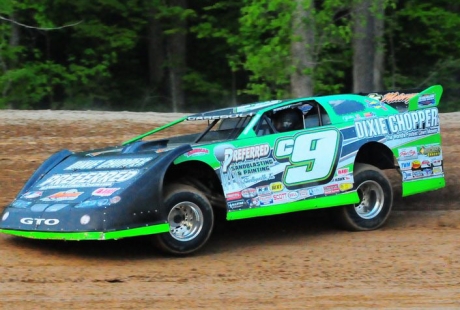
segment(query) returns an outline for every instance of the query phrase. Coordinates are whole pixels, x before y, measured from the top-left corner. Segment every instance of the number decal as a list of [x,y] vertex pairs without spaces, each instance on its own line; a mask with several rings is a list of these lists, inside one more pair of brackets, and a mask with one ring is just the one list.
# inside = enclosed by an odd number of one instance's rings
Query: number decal
[[291,138],[282,138],[276,141],[274,151],[274,155],[277,160],[282,161],[289,160],[290,165],[286,166],[283,176],[285,186],[293,186],[312,182],[329,181],[333,174],[333,171],[338,159],[338,152],[340,144],[340,134],[337,130],[331,129],[330,130],[304,133],[299,134]]

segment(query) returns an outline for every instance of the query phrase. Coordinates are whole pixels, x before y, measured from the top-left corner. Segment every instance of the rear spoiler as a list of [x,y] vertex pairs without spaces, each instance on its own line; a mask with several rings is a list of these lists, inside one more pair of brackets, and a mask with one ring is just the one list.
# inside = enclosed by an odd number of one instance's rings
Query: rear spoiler
[[367,93],[360,93],[360,94],[380,101],[391,106],[396,109],[400,112],[417,110],[429,107],[437,107],[440,101],[443,91],[442,85],[434,85],[422,90],[394,91],[390,91]]

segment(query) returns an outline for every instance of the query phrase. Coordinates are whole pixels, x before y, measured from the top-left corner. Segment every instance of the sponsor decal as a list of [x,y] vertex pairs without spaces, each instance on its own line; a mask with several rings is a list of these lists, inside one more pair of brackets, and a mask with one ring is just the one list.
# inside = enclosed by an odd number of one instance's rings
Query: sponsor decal
[[260,205],[268,205],[273,204],[273,199],[272,195],[265,195],[257,197],[259,198]]
[[[225,149],[223,155],[223,160],[216,153],[216,158],[222,162],[222,172],[226,173],[230,164],[239,162],[244,161],[253,160],[267,157],[270,152],[270,148],[269,144],[261,144],[258,145],[235,149],[230,147]],[[251,166],[247,168],[252,168]]]
[[258,197],[253,197],[251,198],[246,200],[246,202],[249,208],[259,207],[260,206],[260,202]]
[[324,186],[324,191],[325,195],[326,195],[334,194],[340,192],[340,189],[338,184],[334,184],[330,185]]
[[287,196],[288,197],[286,192],[282,192],[282,193],[273,194],[272,196],[273,196],[274,201],[283,201],[287,200]]
[[412,174],[413,178],[422,178],[424,175],[423,171],[418,170],[416,171],[412,171]]
[[121,188],[99,188],[95,190],[92,193],[93,196],[101,196],[103,197],[110,196],[116,192],[116,191],[120,189]]
[[433,166],[439,166],[443,163],[442,162],[440,159],[436,159],[432,161]]
[[310,196],[309,192],[307,191],[309,190],[304,189],[300,189],[299,191],[298,189],[299,197],[302,198],[306,198]]
[[435,98],[435,94],[423,94],[425,95],[421,95],[418,100],[418,106],[420,107],[424,107],[428,106],[435,105],[436,102]]
[[12,207],[17,208],[25,208],[32,204],[32,202],[25,201],[19,200],[15,200],[11,205]]
[[325,193],[323,187],[313,187],[315,188],[310,188],[309,187],[308,192],[310,196],[314,196],[321,195]]
[[354,120],[355,118],[355,116],[353,115],[344,115],[343,117],[342,115],[342,119],[345,123],[347,121]]
[[288,194],[288,198],[292,200],[297,199],[299,197],[299,193],[296,191],[289,191]]
[[436,167],[433,167],[433,174],[438,175],[438,174],[442,174],[443,172],[443,168],[440,166]]
[[34,199],[42,196],[43,192],[44,191],[29,191],[31,192],[27,192],[20,198],[29,199]]
[[228,207],[231,209],[237,209],[242,208],[246,206],[246,204],[244,200],[240,200],[236,201],[233,201],[228,203]]
[[413,178],[412,171],[413,170],[410,170],[406,171],[402,171],[402,174],[403,180],[408,180]]
[[399,149],[398,148],[399,160],[403,160],[414,159],[418,158],[417,148],[415,147],[411,147],[407,148],[403,148]]
[[[377,116],[374,114],[376,113],[370,112],[366,112],[362,115],[366,118],[369,118]],[[385,109],[386,111],[386,108]]]
[[236,114],[220,115],[212,115],[190,116],[185,119],[189,121],[204,120],[209,120],[224,119],[235,118],[239,118],[247,116],[252,116],[255,114],[253,113],[234,113]]
[[429,176],[433,175],[433,170],[431,168],[427,168],[422,170],[424,176]]
[[239,192],[234,192],[226,194],[226,199],[230,201],[233,200],[237,200],[242,198],[241,192],[237,191]]
[[368,94],[368,97],[379,100],[382,102],[390,104],[393,103],[402,102],[408,104],[409,100],[413,97],[417,95],[417,93],[407,93],[393,92],[392,92],[381,95],[383,94],[373,93]]
[[55,212],[60,210],[68,206],[68,204],[56,204],[52,205],[45,209],[45,212]]
[[115,204],[119,202],[120,200],[121,202],[121,197],[119,196],[115,196],[110,199],[110,204]]
[[99,199],[97,200],[87,200],[75,206],[77,208],[87,208],[101,206],[109,204],[107,199]]
[[35,204],[31,207],[31,211],[36,212],[41,212],[45,211],[45,209],[50,205],[48,204]]
[[29,225],[39,225],[43,224],[49,226],[51,226],[59,224],[59,220],[57,219],[53,219],[35,218],[21,218],[20,221],[22,224]]
[[337,175],[345,175],[349,173],[349,168],[341,168],[337,169]]
[[333,182],[340,182],[349,181],[351,180],[351,176],[349,175],[345,175],[343,176],[337,177],[333,179]]
[[96,167],[96,169],[116,169],[127,168],[129,169],[134,168],[138,168],[144,166],[145,164],[153,159],[153,157],[144,157],[142,158],[130,158],[116,159],[112,159],[108,160],[101,164]]
[[276,192],[281,191],[284,189],[284,185],[280,182],[275,182],[270,184],[270,189],[272,192]]
[[425,160],[427,159],[421,161],[421,167],[424,168],[431,167],[431,163],[430,160]]
[[104,162],[106,160],[80,160],[65,168],[64,170],[79,170],[92,169],[98,165]]
[[250,176],[242,177],[241,180],[242,182],[247,184],[249,183],[253,184],[269,180],[274,179],[274,177],[272,173],[268,173],[270,174],[265,174],[254,176]]
[[195,148],[185,154],[186,157],[200,156],[209,154],[209,150],[204,148]]
[[379,136],[386,136],[387,139],[396,139],[422,135],[426,135],[439,132],[439,117],[437,108],[423,109],[425,110],[412,111],[385,117],[361,120],[355,122],[355,130],[358,138],[363,138]]
[[58,188],[75,187],[110,187],[115,183],[119,183],[127,181],[131,179],[137,175],[139,171],[137,170],[117,170],[113,171],[99,171],[85,172],[62,174],[57,174],[53,175],[41,182],[38,186],[41,190],[48,189]]
[[401,171],[402,170],[407,170],[411,169],[412,165],[412,162],[410,161],[404,161],[399,163]]
[[353,183],[343,183],[339,184],[339,190],[343,192],[346,191],[351,190],[353,187]]
[[41,199],[41,200],[46,201],[57,201],[74,200],[84,193],[79,191],[75,189],[70,189],[72,190],[58,192],[56,193]]
[[264,195],[272,194],[271,193],[271,191],[269,186],[267,185],[262,186],[256,187],[257,193],[259,196]]
[[152,157],[142,157],[138,158],[124,158],[120,159],[100,160],[82,160],[78,161],[63,170],[71,170],[76,171],[74,170],[101,169],[111,169],[132,168],[136,168],[141,167],[154,158]]
[[420,147],[419,152],[419,154],[424,155],[429,157],[433,157],[440,156],[441,152],[441,146],[437,145],[433,145],[429,146],[424,146]]
[[[366,100],[367,105],[369,108],[373,108],[378,109],[387,110],[387,109],[384,103],[380,101],[376,100],[377,101]],[[374,113],[372,113],[368,112],[364,114],[365,117],[367,113],[372,114]]]
[[241,193],[242,197],[245,198],[252,198],[257,196],[257,192],[255,188],[247,188],[241,191]]
[[416,170],[421,168],[421,164],[420,160],[417,159],[417,160],[412,161],[411,166],[413,170]]
[[261,173],[270,171],[270,168],[274,163],[273,159],[269,158],[267,159],[259,160],[255,161],[251,161],[239,163],[232,164],[229,169],[232,171],[230,172],[237,175],[240,177],[244,177],[253,174]]

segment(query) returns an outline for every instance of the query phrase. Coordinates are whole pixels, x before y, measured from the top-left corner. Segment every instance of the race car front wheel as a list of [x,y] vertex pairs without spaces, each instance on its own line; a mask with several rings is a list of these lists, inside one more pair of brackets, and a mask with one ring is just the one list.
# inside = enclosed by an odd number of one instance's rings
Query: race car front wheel
[[205,195],[191,186],[180,184],[169,185],[165,190],[164,199],[164,203],[167,213],[167,220],[171,228],[168,233],[154,235],[155,240],[160,249],[169,254],[182,255],[189,254],[199,249],[206,243],[210,236],[214,225],[214,216],[212,207]]
[[341,227],[348,230],[357,231],[373,230],[382,226],[386,221],[391,211],[393,202],[393,195],[391,183],[383,172],[379,169],[371,165],[365,164],[356,164],[354,172],[354,186],[361,201],[356,204],[335,208],[335,219]]

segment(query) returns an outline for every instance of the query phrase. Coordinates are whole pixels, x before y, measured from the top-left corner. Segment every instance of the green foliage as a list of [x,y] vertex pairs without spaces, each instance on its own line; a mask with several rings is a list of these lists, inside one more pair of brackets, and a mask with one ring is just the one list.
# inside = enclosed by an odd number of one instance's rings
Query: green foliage
[[388,34],[394,39],[393,43],[395,47],[393,53],[398,56],[394,61],[394,67],[393,72],[388,72],[387,77],[388,84],[396,88],[422,88],[435,84],[442,84],[445,90],[442,101],[439,107],[442,112],[460,110],[460,99],[458,95],[460,88],[460,59],[458,52],[460,48],[460,6],[452,5],[450,1],[441,0],[426,2],[412,0],[402,2],[390,16],[391,21]]
[[[171,63],[163,59],[164,80],[154,85],[149,81],[149,69],[147,47],[149,21],[154,18],[162,34],[160,48],[165,54],[169,52],[168,38],[180,33],[187,36],[187,69],[182,80],[189,109],[203,109],[250,101],[291,97],[290,76],[295,69],[292,64],[291,43],[299,39],[293,35],[293,14],[299,0],[211,0],[189,1],[189,7],[184,8],[163,0],[82,0],[78,1],[56,0],[0,0],[0,16],[13,21],[0,20],[0,108],[22,108],[163,110],[167,112],[171,101],[168,91],[168,69]],[[421,88],[434,84],[441,84],[445,89],[440,109],[444,111],[460,110],[460,70],[460,5],[450,0],[374,0],[373,5],[383,4],[386,8],[385,17],[385,83],[387,89]],[[312,20],[305,20],[305,28],[314,32],[314,45],[308,47],[314,65],[302,73],[313,77],[315,94],[326,94],[350,91],[352,63],[350,6],[354,0],[322,0],[313,2],[316,7],[308,10]],[[304,0],[302,4],[308,9],[313,0]]]

